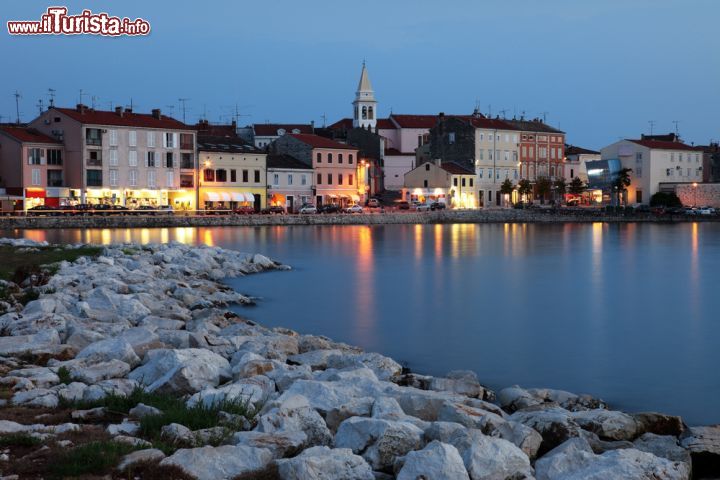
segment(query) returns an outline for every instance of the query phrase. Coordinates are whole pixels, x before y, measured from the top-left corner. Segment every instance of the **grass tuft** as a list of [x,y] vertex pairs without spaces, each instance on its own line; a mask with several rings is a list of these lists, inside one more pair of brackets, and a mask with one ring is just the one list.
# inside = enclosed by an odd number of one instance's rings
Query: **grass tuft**
[[41,443],[40,439],[30,435],[26,433],[16,433],[0,436],[0,448],[15,446],[16,447],[31,447],[39,445]]
[[110,441],[94,441],[73,448],[66,452],[60,454],[51,467],[51,471],[54,476],[62,478],[91,474],[101,474],[105,473],[116,466],[122,457],[132,452],[141,448],[128,444]]
[[69,369],[65,366],[61,366],[58,370],[57,374],[62,384],[68,385],[73,382],[73,379]]

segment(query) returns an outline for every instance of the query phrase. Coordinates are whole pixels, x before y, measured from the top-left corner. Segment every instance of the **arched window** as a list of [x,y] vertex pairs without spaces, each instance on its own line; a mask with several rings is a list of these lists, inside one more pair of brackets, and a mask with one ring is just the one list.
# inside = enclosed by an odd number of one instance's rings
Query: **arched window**
[[333,158],[333,154],[332,153],[328,153],[327,158],[328,163],[332,163]]
[[358,119],[358,107],[356,104],[354,107],[354,119]]
[[322,155],[319,151],[316,155],[316,159],[317,163],[321,163],[322,161]]
[[368,107],[364,106],[362,108],[362,119],[367,119],[367,108]]
[[373,106],[369,106],[368,111],[368,117],[371,121],[373,118],[374,111]]
[[344,154],[340,153],[338,155],[338,163],[343,163],[343,155]]
[[429,163],[426,163],[425,168],[426,171],[429,171],[430,170],[430,166]]

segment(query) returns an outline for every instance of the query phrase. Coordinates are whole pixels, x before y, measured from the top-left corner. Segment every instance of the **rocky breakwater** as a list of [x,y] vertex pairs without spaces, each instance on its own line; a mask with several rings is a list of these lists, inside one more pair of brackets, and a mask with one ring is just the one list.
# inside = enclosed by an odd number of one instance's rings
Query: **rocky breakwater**
[[[456,479],[686,479],[716,473],[720,462],[720,427],[687,428],[680,418],[656,413],[629,414],[613,410],[596,398],[554,390],[511,387],[495,393],[483,386],[473,372],[457,371],[440,378],[407,372],[393,359],[319,336],[305,335],[282,328],[269,329],[226,311],[228,304],[253,302],[220,283],[221,279],[285,267],[261,255],[249,255],[215,248],[172,245],[109,246],[96,258],[63,263],[34,302],[0,317],[0,384],[3,394],[0,409],[0,473],[4,475],[100,473],[118,478],[275,479],[291,480]],[[72,469],[85,452],[102,452],[102,459],[113,459],[93,471]]]

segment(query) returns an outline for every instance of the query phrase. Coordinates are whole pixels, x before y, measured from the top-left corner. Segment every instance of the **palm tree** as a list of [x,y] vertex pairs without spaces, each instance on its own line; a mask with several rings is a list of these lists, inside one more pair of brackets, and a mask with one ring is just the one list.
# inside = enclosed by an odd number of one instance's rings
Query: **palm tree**
[[622,168],[618,173],[613,183],[613,187],[617,194],[618,205],[620,205],[620,199],[622,198],[623,194],[631,184],[631,179],[630,174],[633,170],[630,168]]
[[551,180],[547,177],[538,177],[536,183],[536,187],[537,193],[541,199],[541,203],[544,204],[545,198],[551,191],[552,184]]

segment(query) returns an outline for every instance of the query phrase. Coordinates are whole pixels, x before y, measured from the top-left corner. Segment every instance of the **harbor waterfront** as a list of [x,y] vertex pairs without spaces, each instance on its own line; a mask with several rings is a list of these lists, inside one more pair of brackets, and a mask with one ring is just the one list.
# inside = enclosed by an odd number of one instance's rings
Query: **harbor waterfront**
[[712,320],[720,302],[713,293],[720,269],[720,225],[712,223],[640,224],[567,224],[491,224],[185,228],[22,230],[0,232],[4,235],[54,243],[179,242],[193,245],[204,244],[246,251],[261,251],[294,267],[293,272],[253,276],[229,283],[245,294],[261,297],[256,308],[241,313],[263,324],[287,327],[303,332],[320,334],[392,356],[416,371],[440,375],[454,369],[472,369],[492,388],[514,384],[560,388],[599,396],[617,407],[631,411],[656,410],[681,415],[691,424],[720,423],[720,412],[714,399],[720,397],[719,376],[701,365],[720,363],[720,351],[715,344],[720,326]]

